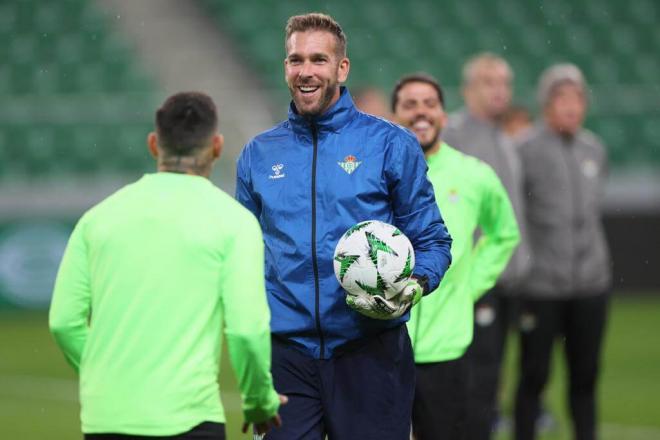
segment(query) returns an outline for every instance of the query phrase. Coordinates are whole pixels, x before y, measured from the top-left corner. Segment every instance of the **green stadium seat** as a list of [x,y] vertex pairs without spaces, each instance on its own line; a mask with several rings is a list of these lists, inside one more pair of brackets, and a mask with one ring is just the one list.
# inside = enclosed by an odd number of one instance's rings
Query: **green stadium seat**
[[28,171],[33,175],[37,174],[42,175],[48,174],[53,160],[56,153],[56,147],[52,130],[46,127],[31,127],[26,135],[26,141],[22,148],[22,156],[28,167]]
[[588,125],[597,135],[603,139],[608,153],[609,161],[615,163],[623,164],[630,161],[631,157],[626,134],[626,129],[619,119],[613,118],[602,117],[597,119],[596,118]]
[[0,182],[4,178],[6,169],[11,160],[9,156],[9,148],[8,141],[5,129],[3,126],[0,126]]
[[432,34],[427,40],[433,57],[437,58],[438,62],[445,63],[459,62],[468,54],[473,53],[475,44],[472,39],[468,36],[461,33],[459,29],[447,27],[440,32]]
[[418,27],[430,33],[426,36],[429,38],[437,38],[442,36],[447,26],[451,24],[452,20],[449,13],[444,10],[438,12],[431,2],[423,0],[416,0],[407,2],[394,2],[395,7],[398,7],[397,13],[400,18],[398,22],[406,21],[409,23],[415,23],[415,27]]
[[660,18],[660,8],[657,3],[657,2],[649,0],[630,0],[632,1],[626,2],[628,7],[626,8],[630,17],[635,24],[648,25],[657,26],[658,21]]
[[57,93],[58,89],[58,85],[57,70],[58,68],[57,64],[45,64],[47,65],[35,66],[36,71],[33,73],[32,92],[37,95],[52,95]]
[[116,159],[115,165],[137,173],[151,172],[155,166],[153,161],[148,152],[145,141],[148,131],[149,133],[150,127],[137,125],[127,125],[117,132],[110,144],[115,150]]
[[12,94],[17,95],[28,95],[33,92],[34,88],[35,65],[31,64],[12,64],[11,67],[10,89]]
[[583,4],[585,8],[585,12],[586,22],[596,24],[605,27],[609,27],[616,21],[615,17],[620,16],[617,14],[613,14],[612,7],[617,1],[608,1],[607,7],[604,7],[604,4],[600,2],[586,1]]
[[658,52],[653,53],[638,53],[635,58],[632,66],[627,67],[635,70],[641,83],[658,84],[660,77],[660,61],[658,58]]
[[627,54],[634,53],[638,50],[639,44],[637,40],[637,34],[632,26],[626,25],[617,25],[612,28],[609,33],[610,47],[621,54]]
[[[395,57],[401,58],[403,63],[410,63],[410,60],[428,55],[423,46],[425,38],[408,28],[389,28],[381,32],[376,36],[377,40],[384,44],[387,49],[387,53]],[[414,69],[414,64],[410,67]]]
[[0,64],[0,96],[4,96],[13,94],[12,93],[11,81],[12,75],[12,69],[10,65],[4,64]]
[[644,148],[648,150],[649,156],[657,165],[660,165],[660,113],[649,115],[641,119],[641,129]]
[[508,61],[512,68],[514,75],[514,83],[517,84],[527,86],[533,86],[536,84],[537,80],[536,76],[533,72],[532,67],[526,58],[521,56],[512,56],[510,55],[506,57]]
[[462,25],[467,28],[470,28],[475,30],[479,30],[483,29],[487,22],[483,9],[487,4],[489,2],[476,2],[463,0],[454,4],[454,11],[458,24]]
[[66,18],[69,12],[64,10],[58,5],[51,3],[44,3],[35,8],[33,17],[32,18],[33,23],[32,24],[36,32],[40,34],[52,34],[61,32],[67,29],[68,21]]
[[565,43],[567,50],[578,56],[586,56],[584,55],[592,56],[597,46],[592,29],[585,26],[576,26],[571,27],[571,31],[565,34]]
[[86,54],[90,51],[87,50],[83,35],[79,33],[71,32],[67,33],[59,34],[56,38],[54,50],[55,55],[58,61],[63,64],[76,63],[84,62]]
[[542,57],[547,55],[550,51],[550,47],[548,43],[548,38],[544,30],[542,29],[532,27],[528,27],[522,30],[522,34],[525,37],[520,40],[524,48],[524,53],[531,56]]
[[497,3],[497,19],[505,26],[516,28],[523,26],[529,21],[529,15],[526,7],[523,6],[515,0],[502,0]]
[[0,4],[0,34],[7,35],[16,29],[15,24],[17,17],[17,9],[15,3],[11,2],[4,2]]
[[38,44],[37,40],[37,36],[31,33],[22,33],[14,35],[9,39],[7,52],[8,58],[12,64],[17,63],[29,63],[33,61],[34,55],[37,51]]
[[591,72],[592,81],[597,84],[606,84],[608,85],[615,84],[620,80],[619,65],[614,57],[605,55],[601,55],[592,59]]

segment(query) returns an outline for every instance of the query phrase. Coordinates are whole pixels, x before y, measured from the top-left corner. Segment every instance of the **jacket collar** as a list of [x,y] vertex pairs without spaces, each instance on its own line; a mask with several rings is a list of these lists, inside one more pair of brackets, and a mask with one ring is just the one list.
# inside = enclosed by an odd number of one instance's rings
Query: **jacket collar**
[[329,131],[336,132],[349,123],[356,116],[357,112],[350,94],[347,88],[342,86],[340,89],[340,96],[337,102],[322,114],[314,117],[305,117],[298,114],[293,101],[289,104],[288,119],[294,132],[305,134],[310,133],[310,127],[312,123],[315,124],[319,132],[325,132]]
[[555,139],[565,146],[570,146],[576,143],[580,134],[582,129],[580,129],[573,135],[567,135],[559,133],[550,127],[547,122],[543,121],[538,125],[539,129],[543,136],[548,138]]

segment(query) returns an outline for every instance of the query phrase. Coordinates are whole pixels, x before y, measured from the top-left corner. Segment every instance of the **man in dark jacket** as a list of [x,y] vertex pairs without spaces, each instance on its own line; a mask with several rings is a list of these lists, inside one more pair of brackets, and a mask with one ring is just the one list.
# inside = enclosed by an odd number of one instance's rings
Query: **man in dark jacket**
[[602,338],[606,318],[607,294],[610,287],[610,261],[601,221],[600,202],[607,167],[605,149],[597,138],[582,127],[587,106],[586,87],[581,71],[572,64],[560,64],[550,68],[540,77],[539,98],[543,111],[543,120],[519,147],[523,165],[528,231],[534,258],[521,302],[520,328],[521,332],[521,374],[516,401],[516,440],[534,439],[535,423],[539,408],[539,396],[547,381],[553,344],[557,337],[563,336],[569,375],[569,401],[574,430],[574,439],[591,440],[595,438],[595,391]]
[[[288,119],[251,140],[243,150],[237,164],[237,199],[257,216],[263,230],[266,250],[266,284],[272,318],[273,350],[273,376],[276,389],[290,397],[282,412],[283,427],[268,434],[268,439],[354,439],[405,440],[409,439],[415,369],[411,346],[405,324],[409,316],[408,309],[423,295],[436,289],[450,262],[450,239],[439,212],[421,148],[414,135],[399,126],[358,111],[343,83],[347,78],[350,64],[346,54],[346,38],[340,26],[330,17],[319,13],[290,17],[286,29],[285,76],[292,98]],[[374,320],[364,315],[377,316],[379,312],[367,306],[352,310],[333,272],[334,248],[344,232],[359,222],[373,219],[396,225],[410,239],[416,252],[413,280],[399,296],[399,308]]]

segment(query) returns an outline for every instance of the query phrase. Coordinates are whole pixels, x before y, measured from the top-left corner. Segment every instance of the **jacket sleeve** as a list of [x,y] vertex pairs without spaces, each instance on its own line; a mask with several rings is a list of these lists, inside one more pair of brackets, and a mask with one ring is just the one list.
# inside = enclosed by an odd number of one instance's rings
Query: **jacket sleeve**
[[249,143],[243,149],[237,161],[236,178],[236,192],[235,197],[243,206],[249,210],[258,218],[261,210],[259,201],[253,192],[251,179],[250,166]]
[[87,247],[84,236],[84,218],[77,224],[69,240],[60,265],[56,280],[49,313],[49,328],[69,364],[78,372],[82,355],[87,339],[89,331],[88,322],[91,305],[91,290]]
[[250,215],[246,215],[244,220],[234,234],[223,258],[223,268],[221,272],[221,298],[225,328],[225,334],[231,363],[236,376],[243,403],[244,420],[249,423],[262,422],[275,415],[279,407],[279,397],[274,389],[270,371],[271,359],[270,314],[266,298],[264,279],[264,246],[258,222]]
[[385,168],[394,216],[394,223],[410,240],[415,251],[415,261],[414,276],[427,279],[424,294],[432,292],[437,288],[451,262],[451,238],[446,228],[437,205],[432,185],[427,176],[427,166],[420,145],[412,134],[402,133],[389,142]]
[[484,196],[480,204],[478,224],[482,233],[473,250],[470,263],[470,274],[468,278],[468,291],[475,301],[494,285],[506,266],[520,240],[519,229],[513,209],[505,188],[492,169],[488,168],[482,183]]

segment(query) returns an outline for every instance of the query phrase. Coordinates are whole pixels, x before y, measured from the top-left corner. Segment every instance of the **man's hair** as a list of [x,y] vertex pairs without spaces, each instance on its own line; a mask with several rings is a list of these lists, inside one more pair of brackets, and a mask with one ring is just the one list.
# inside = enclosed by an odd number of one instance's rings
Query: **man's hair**
[[405,75],[397,81],[392,92],[391,99],[391,110],[394,114],[399,99],[398,94],[404,86],[410,83],[424,83],[430,85],[436,90],[440,104],[441,104],[444,109],[445,104],[443,91],[438,81],[432,75],[422,72]]
[[476,69],[482,65],[487,64],[501,64],[507,67],[507,68],[512,76],[513,72],[510,66],[506,60],[497,54],[490,52],[483,52],[475,55],[468,59],[464,65],[462,71],[462,81],[463,85],[467,85],[474,80]]
[[178,156],[192,156],[202,147],[206,146],[217,128],[218,123],[216,107],[213,101],[208,95],[198,92],[182,92],[170,96],[156,112],[155,121],[159,144],[166,154]]
[[583,73],[576,65],[569,63],[562,63],[553,65],[546,69],[540,77],[537,94],[537,97],[541,106],[544,107],[549,104],[559,86],[567,83],[572,84],[578,88],[585,97],[587,88],[585,79]]
[[347,38],[339,23],[330,16],[326,14],[313,12],[301,15],[291,16],[288,20],[285,29],[285,51],[288,42],[292,34],[296,32],[317,31],[325,31],[330,33],[336,38],[336,51],[339,57],[346,57]]

